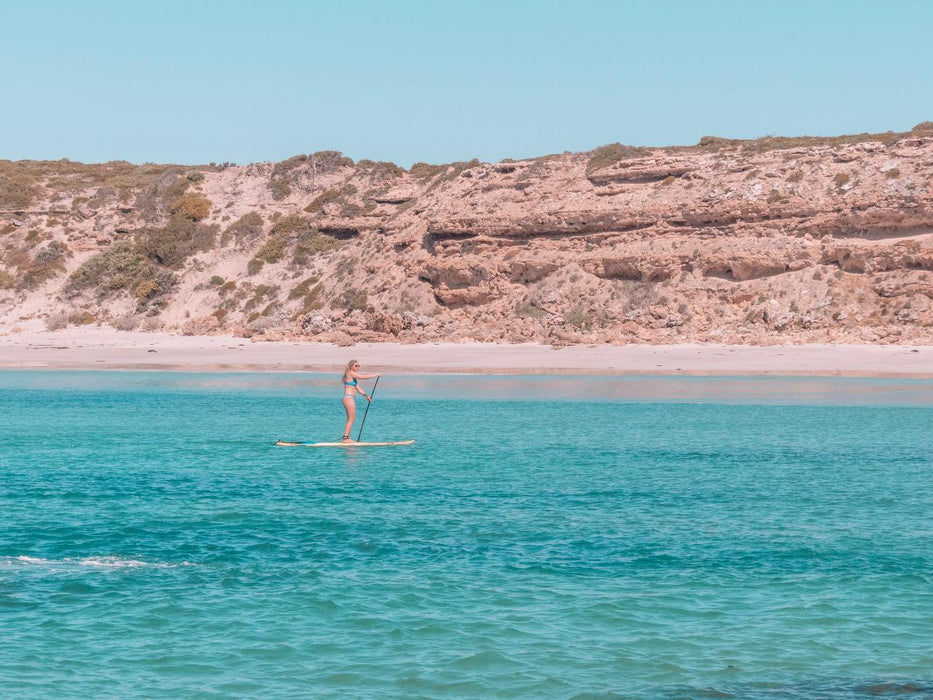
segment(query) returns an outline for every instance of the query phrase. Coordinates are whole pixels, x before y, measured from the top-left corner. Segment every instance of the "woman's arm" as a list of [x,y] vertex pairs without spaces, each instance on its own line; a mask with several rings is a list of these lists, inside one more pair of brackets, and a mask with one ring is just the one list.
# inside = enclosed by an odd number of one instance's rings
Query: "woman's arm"
[[375,378],[381,376],[378,374],[371,374],[367,375],[363,374],[354,374],[355,378],[363,380],[367,380]]

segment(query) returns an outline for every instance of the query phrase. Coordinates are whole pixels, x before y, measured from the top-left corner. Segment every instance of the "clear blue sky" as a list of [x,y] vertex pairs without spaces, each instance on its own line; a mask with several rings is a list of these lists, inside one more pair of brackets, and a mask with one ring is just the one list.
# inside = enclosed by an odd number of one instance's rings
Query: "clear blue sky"
[[0,158],[190,163],[271,161],[323,149],[337,149],[356,159],[390,160],[408,167],[413,161],[495,160],[590,148],[616,141],[637,145],[693,144],[706,134],[746,139],[767,135],[819,135],[907,129],[933,115],[933,3],[925,0],[860,1],[572,0],[427,1],[143,0],[104,1],[0,0]]

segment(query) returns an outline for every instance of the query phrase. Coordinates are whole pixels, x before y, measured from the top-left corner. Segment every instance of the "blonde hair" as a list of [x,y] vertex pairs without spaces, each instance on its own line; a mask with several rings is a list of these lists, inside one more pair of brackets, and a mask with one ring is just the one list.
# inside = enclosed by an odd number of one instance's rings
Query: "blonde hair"
[[354,364],[357,364],[357,360],[354,359],[349,362],[343,374],[343,379],[345,380]]

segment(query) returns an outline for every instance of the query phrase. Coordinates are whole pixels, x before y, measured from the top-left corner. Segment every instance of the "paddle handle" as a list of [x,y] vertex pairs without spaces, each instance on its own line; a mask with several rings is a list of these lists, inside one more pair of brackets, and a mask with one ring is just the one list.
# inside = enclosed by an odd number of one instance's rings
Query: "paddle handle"
[[380,377],[377,376],[373,389],[370,395],[370,399],[367,403],[366,411],[364,413],[364,417],[361,423],[361,426],[358,433],[357,442],[359,442],[361,437],[366,418],[368,414],[375,393]]

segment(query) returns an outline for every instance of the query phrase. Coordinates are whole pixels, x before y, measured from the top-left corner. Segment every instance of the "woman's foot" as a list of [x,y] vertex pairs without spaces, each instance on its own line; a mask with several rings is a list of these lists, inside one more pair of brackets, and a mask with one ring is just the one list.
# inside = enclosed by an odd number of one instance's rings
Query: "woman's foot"
[[349,435],[344,435],[342,438],[342,442],[345,443],[347,443],[354,442],[354,441],[350,439]]

